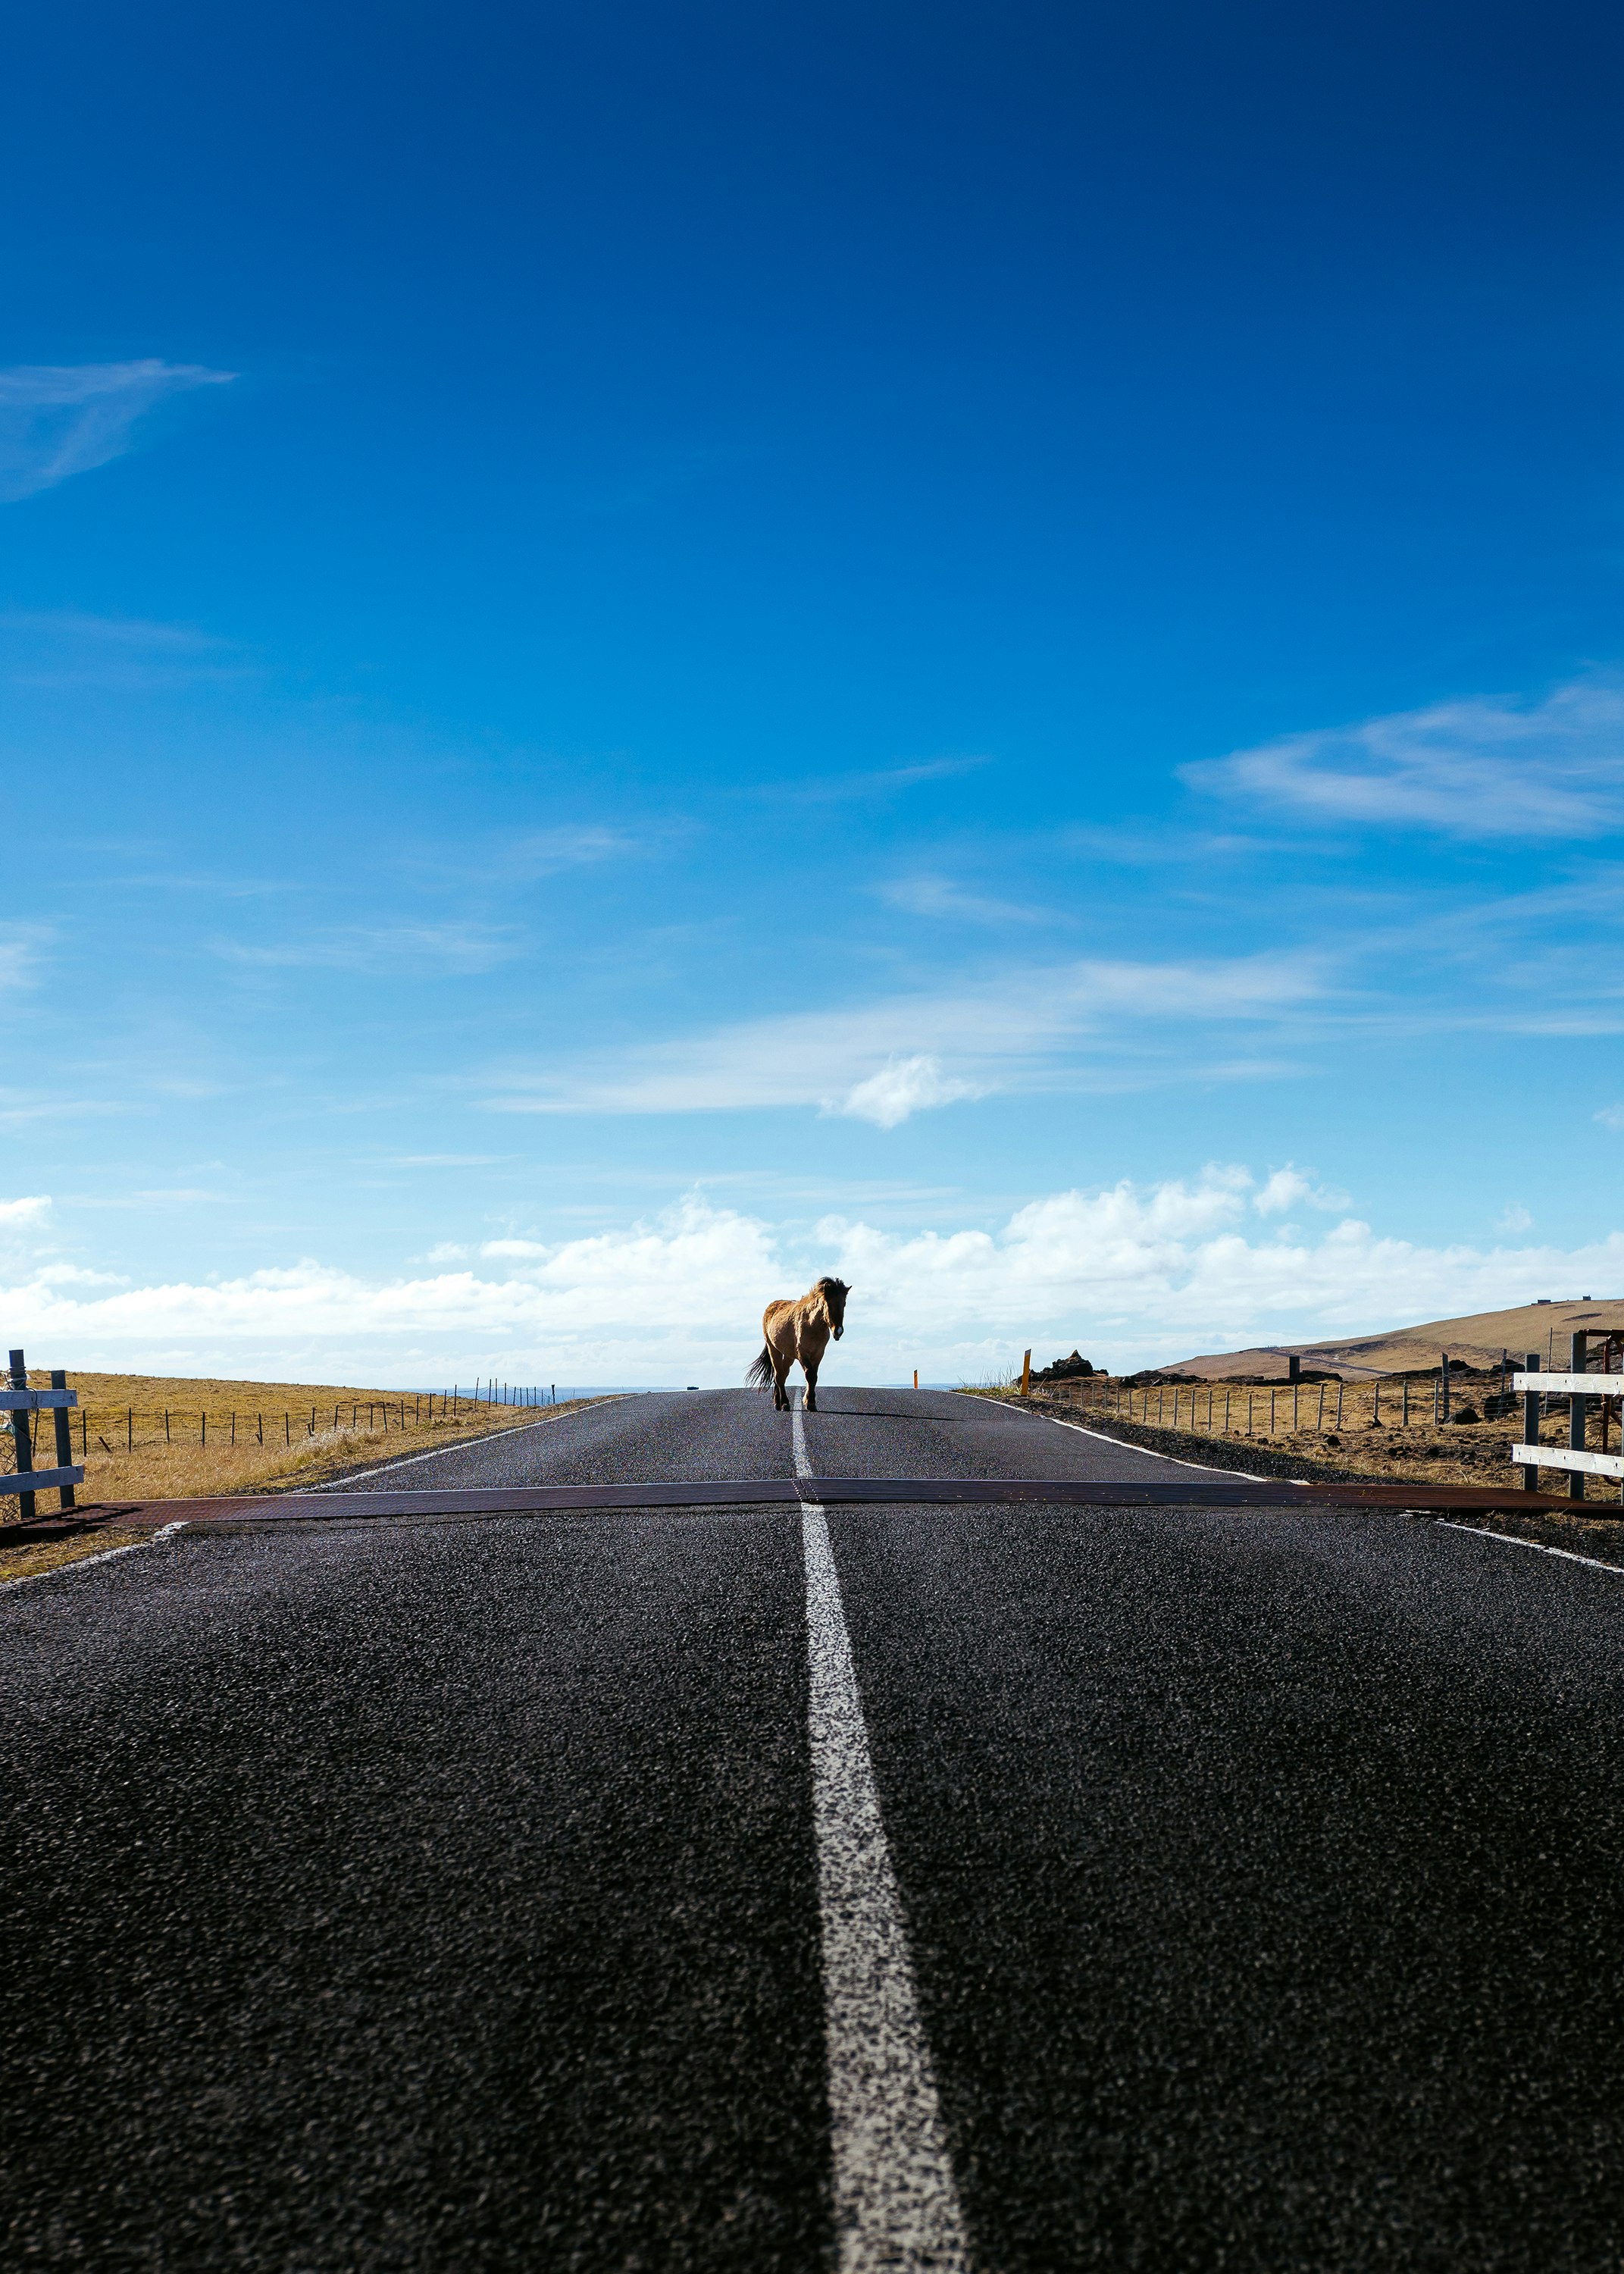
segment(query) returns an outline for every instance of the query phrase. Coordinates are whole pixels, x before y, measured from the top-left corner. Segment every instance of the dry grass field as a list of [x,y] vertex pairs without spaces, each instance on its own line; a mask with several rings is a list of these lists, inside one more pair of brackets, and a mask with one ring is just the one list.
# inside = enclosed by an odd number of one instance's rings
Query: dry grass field
[[[490,1402],[344,1386],[70,1373],[81,1403],[71,1414],[72,1458],[87,1472],[77,1495],[81,1506],[205,1497],[318,1484],[350,1469],[492,1434],[571,1409],[579,1400],[535,1411]],[[95,1536],[7,1547],[0,1521],[0,1580],[31,1574],[105,1548]],[[53,1418],[49,1412],[34,1414],[35,1467],[56,1465]],[[0,1430],[0,1472],[16,1472],[11,1432]],[[58,1496],[51,1490],[38,1495],[38,1515],[56,1514]],[[49,1374],[30,1370],[29,1387],[48,1388]],[[0,1502],[0,1516],[15,1520],[17,1500]]]
[[[1417,1481],[1515,1487],[1522,1472],[1509,1459],[1509,1446],[1522,1439],[1521,1407],[1503,1418],[1436,1422],[1432,1381],[1402,1380],[1317,1383],[1245,1385],[1219,1381],[1159,1384],[1142,1389],[1098,1377],[1048,1388],[1041,1401],[1069,1418],[1129,1420],[1149,1430],[1257,1444],[1289,1456],[1310,1478],[1317,1469],[1367,1475],[1374,1481]],[[1498,1380],[1455,1380],[1452,1408],[1483,1415],[1485,1394],[1498,1391]],[[1567,1444],[1569,1418],[1565,1400],[1541,1422],[1543,1442]],[[1604,1449],[1600,1400],[1590,1400],[1588,1442],[1592,1449]],[[1607,1420],[1605,1450],[1623,1450],[1616,1408]],[[1598,1502],[1617,1494],[1599,1478],[1589,1480],[1589,1497]],[[1565,1473],[1542,1472],[1543,1490],[1565,1490]]]

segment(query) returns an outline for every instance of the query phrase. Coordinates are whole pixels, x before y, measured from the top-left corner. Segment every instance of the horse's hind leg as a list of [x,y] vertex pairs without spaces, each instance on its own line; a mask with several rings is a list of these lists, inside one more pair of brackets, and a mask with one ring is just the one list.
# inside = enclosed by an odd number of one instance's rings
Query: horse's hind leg
[[780,1363],[775,1354],[774,1364],[774,1409],[787,1410],[791,1403],[786,1385],[790,1361]]

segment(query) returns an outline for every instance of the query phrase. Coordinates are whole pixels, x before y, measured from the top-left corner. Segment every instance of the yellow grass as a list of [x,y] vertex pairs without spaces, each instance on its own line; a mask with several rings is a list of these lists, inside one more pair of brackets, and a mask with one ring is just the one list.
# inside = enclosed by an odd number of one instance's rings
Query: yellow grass
[[[462,1397],[453,1411],[447,1400],[357,1387],[70,1373],[81,1405],[71,1413],[72,1460],[87,1471],[79,1500],[113,1503],[199,1497],[315,1483],[359,1465],[499,1432],[579,1404],[579,1400],[535,1411]],[[35,1467],[56,1465],[52,1414],[34,1414]],[[10,1432],[0,1433],[0,1468],[13,1470]],[[39,1514],[56,1512],[56,1494],[39,1495]],[[49,1374],[30,1371],[30,1388],[49,1387]]]

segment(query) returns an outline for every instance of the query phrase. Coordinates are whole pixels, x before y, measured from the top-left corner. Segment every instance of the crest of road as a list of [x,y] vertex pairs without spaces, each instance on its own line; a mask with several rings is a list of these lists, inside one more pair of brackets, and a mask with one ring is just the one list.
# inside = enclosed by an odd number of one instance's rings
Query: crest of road
[[1614,2268],[1624,2228],[1624,1573],[1397,1509],[1318,1503],[967,1396],[822,1387],[813,1415],[748,1391],[640,1396],[575,1412],[294,1498],[136,1514],[129,1550],[0,1593],[9,1927],[0,2155],[10,2265],[147,2269],[883,2270]]

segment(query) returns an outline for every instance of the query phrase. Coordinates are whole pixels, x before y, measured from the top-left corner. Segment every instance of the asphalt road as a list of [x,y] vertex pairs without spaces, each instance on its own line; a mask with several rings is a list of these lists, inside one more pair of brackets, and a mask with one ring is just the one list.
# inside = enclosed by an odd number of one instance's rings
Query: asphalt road
[[[6,1893],[0,2161],[8,2264],[146,2269],[818,2269],[832,2263],[845,2198],[829,1944],[828,1802],[808,1736],[808,1520],[794,1507],[347,1522],[336,1493],[332,1524],[191,1532],[0,1596]],[[1324,1511],[898,1503],[830,1510],[826,1526],[946,2161],[974,2269],[1613,2269],[1624,2259],[1624,1579],[1428,1522]],[[418,1486],[792,1476],[790,1421],[741,1391],[627,1400],[419,1465]],[[804,1430],[808,1465],[824,1476],[1166,1477],[1153,1457],[973,1400],[831,1388]]]

